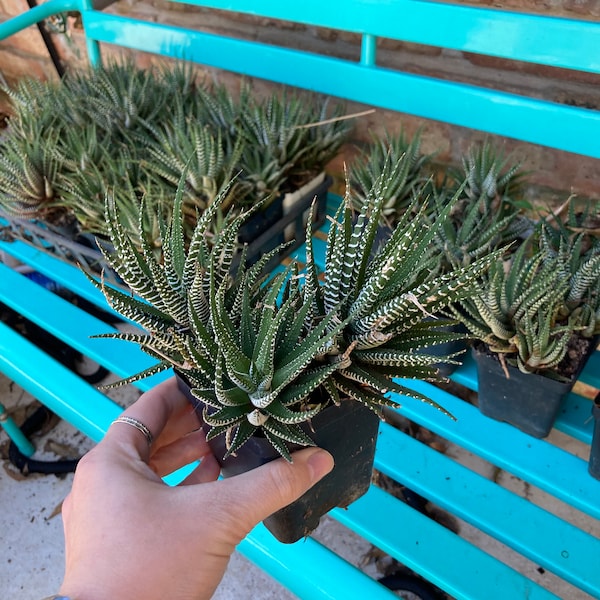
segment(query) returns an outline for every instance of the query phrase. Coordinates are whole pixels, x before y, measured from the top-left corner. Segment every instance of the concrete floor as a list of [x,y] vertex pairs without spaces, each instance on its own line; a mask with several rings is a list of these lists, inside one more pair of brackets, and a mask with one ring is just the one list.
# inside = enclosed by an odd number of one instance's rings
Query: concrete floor
[[[0,505],[3,509],[0,518],[0,538],[2,542],[3,555],[0,559],[0,599],[38,600],[56,592],[61,581],[63,564],[63,538],[60,511],[62,501],[69,491],[72,480],[72,474],[60,477],[53,475],[30,475],[24,478],[6,459],[7,435],[0,431]],[[216,600],[291,600],[295,597],[237,553],[232,559],[229,569],[216,595]],[[567,507],[510,475],[496,470],[493,466],[457,448],[451,448],[446,451],[483,474],[516,491],[569,520],[578,524],[594,535],[600,536],[600,523]],[[501,545],[465,523],[459,522],[461,534],[539,582],[565,600],[590,600],[589,596],[577,590]],[[93,446],[91,441],[64,422],[60,422],[46,434],[32,439],[37,449],[36,458],[51,460],[58,456],[79,456]],[[316,537],[355,564],[363,562],[372,549],[370,545],[332,520],[325,520],[316,532]],[[26,409],[36,401],[0,373],[0,400],[17,419],[21,419]],[[588,449],[565,438],[558,441],[574,453],[584,457]],[[121,402],[126,405],[137,393],[122,396]],[[378,575],[375,566],[371,564],[365,568],[372,575]]]

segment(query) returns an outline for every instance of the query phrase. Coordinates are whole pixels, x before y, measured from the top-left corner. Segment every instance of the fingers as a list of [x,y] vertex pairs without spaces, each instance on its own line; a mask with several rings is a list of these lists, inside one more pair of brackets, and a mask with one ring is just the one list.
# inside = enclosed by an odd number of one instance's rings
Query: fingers
[[[296,500],[318,481],[333,469],[334,463],[333,458],[327,451],[317,448],[307,448],[293,453],[293,463],[289,463],[282,459],[273,461],[249,472],[224,480],[221,484],[229,488],[226,492],[237,499],[236,504],[240,510],[240,514],[236,516],[245,524],[248,530],[271,514]],[[258,497],[257,490],[261,490]]]
[[153,447],[153,452],[162,446],[165,446],[199,429],[200,423],[192,405],[188,401],[177,411],[172,414],[162,431],[157,438],[156,443]]
[[220,466],[213,454],[207,454],[202,460],[202,461],[198,467],[182,481],[180,485],[190,485],[206,483],[214,481],[219,477],[220,471]]
[[[159,384],[144,394],[122,414],[133,418],[144,424],[151,433],[154,439],[153,448],[155,450],[190,432],[199,427],[199,422],[189,402],[185,396],[178,388],[176,380],[174,377]],[[146,437],[143,433],[130,425],[122,423],[114,423],[109,429],[105,437],[106,443],[123,443],[132,447],[143,460],[147,461],[150,455],[150,451]]]
[[205,439],[204,432],[200,429],[183,436],[167,445],[162,446],[156,450],[153,450],[149,461],[149,465],[158,475],[162,477],[171,473],[182,467],[211,454],[209,446]]

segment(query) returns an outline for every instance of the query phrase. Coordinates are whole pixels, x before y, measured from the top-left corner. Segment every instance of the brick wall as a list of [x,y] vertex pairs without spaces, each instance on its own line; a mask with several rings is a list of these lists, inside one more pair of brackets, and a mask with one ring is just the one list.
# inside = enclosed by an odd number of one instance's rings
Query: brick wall
[[[503,60],[380,39],[378,61],[386,66],[399,67],[408,71],[476,83],[510,92],[523,93],[578,106],[600,109],[600,76],[582,73],[569,73],[559,69],[522,64],[516,65]],[[108,11],[163,22],[267,41],[275,41],[283,45],[353,59],[359,58],[360,41],[357,36],[318,28],[240,15],[233,15],[199,7],[185,6],[163,0],[144,1],[122,0],[109,7]],[[571,193],[586,197],[600,198],[600,161],[511,140],[497,139],[497,143],[507,152],[522,160],[525,169],[533,172],[530,199],[561,202]],[[436,152],[441,164],[457,163],[469,144],[487,137],[483,133],[377,109],[375,114],[361,119],[352,144],[348,146],[344,155],[330,167],[339,175],[342,171],[342,165],[372,133],[393,132],[403,128],[410,134],[422,129],[424,152]],[[10,80],[29,73],[38,77],[56,77],[55,72],[36,27],[0,43],[0,73]],[[600,17],[600,0],[502,0],[503,7],[547,14],[596,20]],[[81,27],[75,15],[68,19],[67,33],[52,35],[64,63],[69,67],[84,65],[86,56]],[[0,0],[0,20],[27,9],[26,0]],[[239,80],[235,75],[219,73],[218,77],[228,85],[236,86]],[[144,66],[157,59],[151,56],[138,54],[137,61]],[[365,107],[353,104],[348,106],[348,112],[359,111]],[[496,1],[474,1],[470,4],[497,5]],[[255,82],[258,91],[268,89],[266,82]],[[105,48],[105,55],[114,50]]]
[[[11,80],[25,73],[42,78],[48,77],[52,72],[52,65],[45,45],[37,28],[30,28],[11,37],[10,40],[0,41],[0,72],[6,79]],[[0,20],[4,20],[28,10],[28,6],[26,0],[0,0]]]

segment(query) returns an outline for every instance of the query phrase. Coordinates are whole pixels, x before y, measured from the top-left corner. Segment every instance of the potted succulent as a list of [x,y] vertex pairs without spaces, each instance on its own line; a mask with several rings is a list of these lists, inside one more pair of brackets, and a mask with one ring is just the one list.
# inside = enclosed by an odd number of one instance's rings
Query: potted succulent
[[[239,241],[249,244],[250,258],[259,256],[287,240],[297,242],[287,246],[288,252],[303,243],[304,229],[312,201],[316,196],[317,202],[312,218],[315,226],[320,226],[325,220],[327,191],[333,180],[324,173],[324,167],[337,153],[346,140],[351,129],[350,121],[343,116],[343,105],[337,104],[331,108],[326,100],[319,107],[306,96],[284,90],[260,100],[249,94],[240,112],[239,125],[234,134],[243,141],[239,162],[240,176],[247,187],[247,195],[240,200],[240,205],[253,204],[259,197],[267,197],[263,209],[252,216],[240,226]],[[275,256],[268,266],[273,267],[283,256]],[[268,240],[265,234],[271,231]]]
[[98,282],[111,306],[146,330],[140,334],[120,333],[110,336],[134,342],[158,360],[153,368],[123,381],[128,382],[172,367],[201,415],[208,438],[226,476],[281,455],[290,461],[294,447],[317,444],[333,452],[336,464],[332,473],[299,501],[267,519],[266,526],[281,540],[289,543],[309,534],[323,514],[335,506],[346,506],[369,488],[378,420],[384,406],[398,404],[386,395],[390,391],[417,397],[443,410],[425,397],[406,388],[393,378],[435,379],[438,357],[417,352],[439,341],[434,326],[422,317],[476,293],[481,275],[496,258],[493,254],[448,273],[432,277],[433,254],[431,241],[449,210],[430,228],[422,228],[411,218],[402,219],[391,237],[376,253],[373,248],[384,197],[375,192],[355,219],[349,195],[344,199],[329,229],[323,274],[315,261],[312,228],[307,226],[307,262],[303,270],[294,260],[285,270],[262,277],[263,264],[270,259],[269,253],[252,266],[233,262],[239,229],[248,215],[227,216],[218,236],[210,236],[212,218],[219,212],[219,200],[201,215],[188,245],[183,237],[183,184],[176,195],[172,219],[162,227],[163,260],[158,260],[144,231],[134,236],[122,225],[118,206],[109,197],[105,214],[114,251],[105,258],[130,289],[125,291]]
[[[240,210],[244,205],[266,199],[239,231],[242,241],[250,244],[246,259],[253,260],[282,241],[285,228],[293,229],[288,237],[302,241],[306,216],[315,193],[321,200],[315,218],[320,224],[325,217],[325,200],[328,183],[323,173],[324,166],[337,152],[350,131],[352,121],[342,116],[343,105],[278,91],[259,101],[244,84],[237,100],[225,87],[197,82],[191,68],[183,62],[172,68],[139,69],[132,61],[107,63],[103,68],[72,72],[56,84],[23,79],[16,88],[5,90],[12,100],[13,112],[0,146],[0,208],[9,220],[16,218],[37,219],[43,226],[58,231],[79,242],[80,233],[106,237],[103,200],[107,191],[117,194],[117,201],[133,218],[125,225],[135,233],[140,200],[144,195],[154,214],[162,213],[168,219],[181,171],[187,171],[184,208],[186,237],[192,234],[197,212],[205,209],[234,174],[236,183],[228,187],[229,198],[219,204],[223,212]],[[306,184],[308,179],[320,174],[319,189],[308,189],[300,198],[301,208],[283,196]]]
[[[401,133],[397,136],[374,141],[350,167],[349,178],[354,194],[356,206],[360,207],[378,178],[385,180],[386,184],[381,193],[385,195],[381,236],[386,237],[407,210],[414,211],[416,197],[428,207],[422,214],[423,225],[427,227],[452,205],[449,217],[444,220],[433,240],[438,252],[438,260],[435,267],[440,273],[465,265],[527,234],[531,227],[530,222],[522,213],[522,198],[524,175],[518,163],[509,162],[487,142],[472,147],[462,160],[462,168],[448,170],[441,179],[433,173],[432,156],[421,154],[420,132],[411,139]],[[449,376],[460,363],[460,357],[466,352],[468,339],[466,328],[449,314],[439,313],[428,318],[435,321],[440,337],[445,336],[446,342],[426,351],[444,356],[452,355],[454,360],[441,362],[438,366],[442,375]]]
[[[576,258],[572,268],[576,270],[580,255],[596,255],[600,249],[600,207],[599,203],[587,200],[577,201],[572,195],[565,203],[553,211],[548,211],[545,226],[548,246],[552,252],[566,251]],[[588,468],[590,474],[600,480],[600,393],[597,393],[592,403],[591,416],[593,420],[592,438]],[[595,290],[588,290],[584,310],[591,316],[595,313],[593,317],[587,321],[587,335],[596,334],[592,339],[591,350],[595,349],[600,338],[598,334],[600,327],[596,324],[600,318],[600,306],[598,302],[600,291],[597,285]],[[571,304],[581,298],[581,294],[574,293],[571,298]]]
[[[434,240],[439,253],[438,269],[443,272],[461,265],[467,265],[475,259],[510,244],[517,246],[531,231],[531,222],[521,211],[521,197],[524,174],[519,170],[519,165],[508,163],[487,143],[472,147],[462,160],[462,169],[452,170],[438,183],[432,178],[427,182],[425,194],[429,208],[425,213],[426,223],[434,220],[452,203],[450,216],[439,230]],[[468,345],[467,328],[459,321],[439,326],[455,336],[449,338],[447,345],[439,349],[448,354],[454,354],[458,360],[440,365],[444,375],[450,375],[460,363],[460,357],[466,352]],[[457,195],[459,200],[452,200]]]
[[486,275],[483,290],[478,296],[461,302],[452,309],[456,317],[462,321],[475,339],[473,350],[478,370],[480,410],[488,416],[508,422],[536,437],[545,437],[550,432],[563,399],[571,389],[591,352],[596,347],[600,330],[600,247],[598,243],[583,253],[580,234],[569,239],[542,220],[536,233],[504,262],[494,263]]
[[434,218],[451,202],[454,195],[458,195],[458,201],[454,202],[450,217],[445,223],[435,241],[440,251],[442,270],[458,265],[464,265],[476,258],[504,246],[513,244],[526,238],[532,232],[532,221],[522,212],[525,205],[522,195],[526,178],[518,163],[507,162],[488,142],[470,148],[462,160],[462,169],[450,171],[438,186],[432,179],[429,183],[427,195],[429,207],[428,215]]
[[381,216],[381,225],[389,230],[393,229],[395,223],[406,210],[413,205],[414,196],[419,194],[430,173],[426,170],[431,164],[432,156],[421,153],[421,136],[420,131],[410,139],[403,130],[396,135],[387,134],[384,138],[375,138],[364,148],[350,165],[348,171],[348,179],[353,191],[352,197],[356,209],[359,210],[368,199],[377,181],[386,181],[381,191],[385,198]]

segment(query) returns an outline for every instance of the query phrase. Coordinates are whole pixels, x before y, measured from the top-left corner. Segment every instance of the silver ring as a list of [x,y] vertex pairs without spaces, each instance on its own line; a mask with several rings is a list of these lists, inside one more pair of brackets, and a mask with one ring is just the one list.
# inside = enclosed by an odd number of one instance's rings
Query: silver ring
[[118,423],[123,423],[131,426],[135,428],[142,433],[145,437],[147,441],[149,446],[153,443],[153,436],[151,432],[147,426],[139,420],[126,415],[122,415],[113,421],[113,424]]

